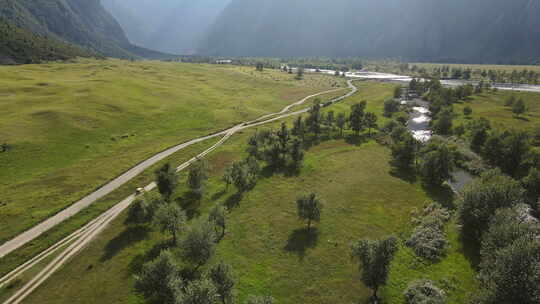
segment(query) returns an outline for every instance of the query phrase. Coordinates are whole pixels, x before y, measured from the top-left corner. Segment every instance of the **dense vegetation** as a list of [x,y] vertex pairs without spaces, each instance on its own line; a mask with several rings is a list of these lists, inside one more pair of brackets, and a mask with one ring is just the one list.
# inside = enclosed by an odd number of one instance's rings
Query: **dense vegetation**
[[115,20],[101,5],[100,0],[56,0],[52,1],[38,0],[1,0],[0,5],[0,17],[17,26],[39,35],[46,36],[78,45],[106,56],[125,58],[151,57],[156,58],[163,58],[167,56],[158,52],[145,49],[132,45],[126,37],[122,29]]
[[26,30],[17,27],[1,20],[0,21],[0,35],[2,39],[0,42],[0,64],[40,63],[46,61],[66,60],[76,57],[90,57],[95,55],[88,51],[80,48],[76,46],[61,42],[53,38],[49,38],[45,36],[36,35]]

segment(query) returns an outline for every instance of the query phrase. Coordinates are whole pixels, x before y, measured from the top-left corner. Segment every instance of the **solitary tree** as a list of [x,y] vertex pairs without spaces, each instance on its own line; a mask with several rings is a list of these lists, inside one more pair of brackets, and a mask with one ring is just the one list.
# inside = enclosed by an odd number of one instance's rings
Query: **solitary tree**
[[526,107],[524,102],[523,99],[519,98],[514,104],[512,108],[513,113],[518,117],[519,117],[526,112]]
[[194,225],[182,241],[182,245],[183,255],[185,259],[193,264],[196,270],[203,265],[213,256],[215,249],[215,234],[214,230],[208,222],[201,222]]
[[155,215],[155,222],[162,232],[169,232],[173,237],[173,241],[176,245],[178,234],[182,232],[185,227],[187,219],[185,213],[180,207],[173,203],[161,205],[157,211]]
[[299,80],[303,79],[304,73],[304,68],[302,67],[298,67],[297,70],[296,79]]
[[340,131],[340,136],[343,136],[343,131],[345,127],[346,123],[346,117],[344,113],[339,113],[336,120],[336,124]]
[[372,129],[376,129],[378,127],[377,122],[378,117],[373,113],[369,112],[365,114],[365,124],[368,129],[368,133],[370,137],[371,135],[371,131]]
[[384,101],[384,111],[383,115],[386,117],[391,117],[394,113],[399,111],[399,104],[396,100],[392,98],[389,98]]
[[357,104],[356,104],[351,107],[351,111],[349,121],[351,128],[355,133],[358,136],[361,131],[363,130],[364,126],[364,113],[366,105],[367,105],[365,101],[362,102]]
[[397,250],[397,240],[394,236],[384,240],[362,240],[358,241],[352,245],[352,257],[360,262],[361,279],[364,284],[373,290],[373,302],[376,303],[378,298],[377,293],[380,287],[386,284],[391,263]]
[[221,262],[220,263],[213,265],[209,271],[208,277],[211,279],[217,290],[217,294],[218,294],[222,302],[222,304],[233,303],[234,291],[235,281],[232,274],[232,270],[230,266]]
[[190,190],[198,197],[201,198],[204,192],[205,183],[208,178],[207,167],[208,167],[207,163],[203,160],[197,160],[190,168],[187,180],[187,184]]
[[308,232],[311,228],[312,221],[319,222],[320,220],[322,208],[322,203],[315,193],[308,194],[310,195],[300,197],[297,201],[297,211],[299,218],[308,221]]
[[168,283],[176,279],[179,275],[179,270],[177,265],[174,260],[173,254],[170,251],[166,250],[161,252],[157,258],[143,265],[141,273],[135,276],[135,288],[145,296],[151,303],[169,303],[175,298],[171,290],[168,285]]
[[157,182],[157,186],[159,191],[164,198],[167,202],[171,197],[175,190],[178,184],[178,177],[175,169],[168,163],[167,163],[155,172]]
[[451,176],[454,166],[454,161],[453,156],[451,152],[446,144],[440,144],[435,148],[428,152],[423,156],[423,160],[421,168],[421,172],[422,176],[426,182],[432,185],[439,186],[445,181],[451,178]]
[[471,115],[473,111],[471,107],[467,106],[463,109],[464,116],[465,115],[467,117],[469,117]]
[[222,231],[219,233],[220,236],[219,238],[220,240],[224,237],[226,228],[226,211],[224,207],[220,205],[216,205],[210,212],[209,216],[209,220],[215,227],[216,231],[216,235],[218,235],[218,232],[217,230],[218,228]]
[[256,69],[257,71],[262,72],[264,69],[264,64],[259,62],[259,63],[256,64]]

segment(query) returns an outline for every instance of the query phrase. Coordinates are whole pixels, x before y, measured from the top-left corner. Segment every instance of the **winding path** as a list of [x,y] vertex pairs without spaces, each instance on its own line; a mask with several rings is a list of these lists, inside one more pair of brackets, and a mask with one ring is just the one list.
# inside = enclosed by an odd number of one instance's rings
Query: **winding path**
[[[141,163],[81,200],[72,205],[68,208],[22,234],[0,246],[0,258],[17,249],[68,218],[74,215],[91,204],[119,187],[146,169],[174,153],[194,144],[216,137],[223,136],[218,142],[200,154],[179,166],[176,171],[182,171],[199,159],[204,157],[219,147],[234,134],[241,130],[269,123],[288,117],[308,112],[309,108],[293,112],[289,112],[292,107],[303,104],[311,98],[339,90],[335,89],[314,94],[286,107],[281,112],[265,115],[255,120],[243,123],[221,132],[195,139],[171,148],[160,153]],[[20,275],[56,252],[59,248],[67,247],[43,269],[3,304],[16,304],[22,301],[56,271],[60,267],[87,245],[111,222],[135,200],[136,196],[132,194],[84,226],[17,268],[0,279],[0,287],[4,286]],[[342,96],[332,99],[331,104],[336,103],[355,94],[358,90],[351,80],[347,80],[350,92]],[[143,189],[150,191],[157,187],[153,181]]]

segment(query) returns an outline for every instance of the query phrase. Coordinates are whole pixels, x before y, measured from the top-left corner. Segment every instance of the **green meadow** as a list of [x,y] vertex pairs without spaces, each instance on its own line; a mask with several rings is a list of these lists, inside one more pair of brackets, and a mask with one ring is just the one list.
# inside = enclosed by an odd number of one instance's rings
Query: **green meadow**
[[295,80],[293,75],[271,70],[256,73],[254,68],[226,66],[155,62],[133,62],[117,60],[81,60],[74,62],[0,67],[0,144],[6,143],[11,149],[0,154],[0,243],[54,214],[143,160],[173,145],[232,126],[237,123],[279,110],[289,104],[311,94],[345,85],[343,80],[331,76],[308,75],[301,81]]
[[[236,135],[208,157],[211,170],[210,179],[201,203],[190,207],[196,218],[204,218],[215,204],[231,204],[226,235],[217,248],[217,254],[206,267],[222,260],[233,267],[237,285],[237,298],[241,304],[251,294],[271,294],[280,303],[365,303],[371,292],[359,280],[358,265],[350,259],[350,243],[361,238],[376,238],[394,235],[400,238],[400,249],[393,263],[388,284],[380,293],[386,303],[403,303],[403,291],[411,281],[422,278],[433,279],[448,292],[448,303],[463,303],[469,294],[475,292],[475,274],[458,238],[458,228],[453,221],[446,228],[451,246],[446,256],[438,263],[428,263],[416,257],[403,243],[412,230],[411,214],[425,206],[430,201],[450,198],[424,188],[419,181],[403,179],[391,173],[389,149],[371,140],[356,144],[351,144],[340,138],[325,141],[307,151],[303,167],[298,176],[290,176],[279,173],[263,175],[255,188],[238,201],[233,188],[227,190],[220,178],[227,166],[245,156],[246,141],[256,130],[248,129]],[[48,280],[27,299],[26,303],[87,303],[144,303],[144,299],[134,291],[134,275],[139,272],[143,263],[154,258],[167,242],[168,238],[151,225],[131,226],[125,224],[125,213],[111,225],[79,255],[71,260]],[[393,85],[368,82],[359,82],[359,93],[339,104],[324,110],[347,111],[351,104],[365,99],[368,103],[368,111],[382,113],[383,99],[392,95]],[[297,219],[295,201],[300,194],[315,191],[325,200],[321,221],[309,235],[305,233],[305,223]],[[175,196],[181,205],[187,192],[184,173],[181,177],[181,188]],[[173,250],[181,264],[179,248]],[[276,129],[280,125],[276,123],[267,127]]]

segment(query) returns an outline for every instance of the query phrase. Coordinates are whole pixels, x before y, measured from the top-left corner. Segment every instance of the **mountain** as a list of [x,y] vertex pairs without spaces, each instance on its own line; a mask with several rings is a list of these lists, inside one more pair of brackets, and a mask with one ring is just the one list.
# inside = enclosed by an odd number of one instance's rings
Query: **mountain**
[[67,60],[76,57],[95,57],[97,55],[88,51],[73,45],[59,41],[53,38],[49,38],[45,36],[36,35],[29,31],[15,26],[4,21],[0,20],[0,37],[3,37],[0,41],[0,64],[39,63],[45,61]]
[[143,49],[131,44],[121,27],[111,15],[104,9],[99,0],[0,0],[0,17],[17,26],[28,30],[36,34],[71,43],[110,57],[129,58],[141,56],[159,57],[163,55],[158,52]]
[[129,1],[121,0],[101,0],[104,6],[118,21],[126,32],[128,38],[136,44],[164,52],[189,55],[194,53],[201,39],[206,36],[208,30],[218,16],[231,0],[133,0]]
[[406,60],[493,63],[539,62],[540,32],[540,2],[535,0],[462,0],[444,1],[422,0],[275,0],[232,0],[217,19],[198,48],[199,53],[206,55],[237,56],[319,56],[344,57],[348,56],[371,57],[399,57]]

